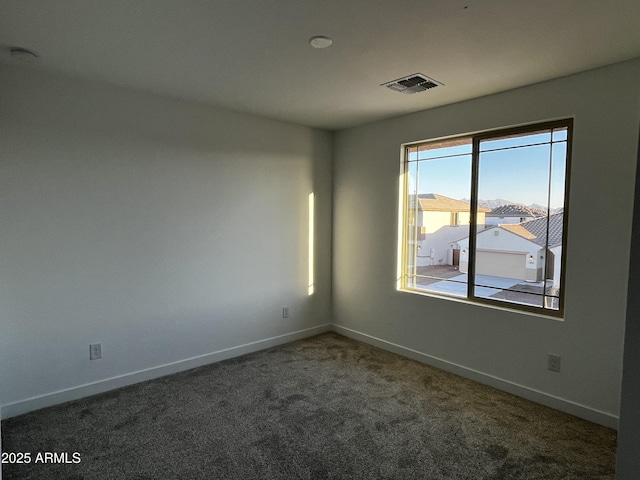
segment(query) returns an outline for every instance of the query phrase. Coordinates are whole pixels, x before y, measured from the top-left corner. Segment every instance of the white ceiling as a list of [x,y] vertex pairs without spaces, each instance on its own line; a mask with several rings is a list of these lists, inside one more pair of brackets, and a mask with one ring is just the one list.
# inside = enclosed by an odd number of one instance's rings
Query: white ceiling
[[[33,50],[41,57],[34,68],[50,69],[130,87],[320,128],[338,129],[506,90],[640,56],[640,0],[55,0],[1,0],[0,5],[0,44],[3,48],[2,68],[14,68],[6,50],[14,45]],[[402,95],[379,85],[419,71],[445,85],[416,95]],[[307,40],[316,34],[332,37],[333,45],[325,50],[312,49]]]

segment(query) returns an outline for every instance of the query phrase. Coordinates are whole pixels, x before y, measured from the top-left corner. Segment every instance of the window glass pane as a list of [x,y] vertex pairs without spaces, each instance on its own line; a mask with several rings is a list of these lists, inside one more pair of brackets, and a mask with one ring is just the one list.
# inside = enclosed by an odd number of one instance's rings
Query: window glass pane
[[562,253],[564,233],[564,209],[566,162],[567,146],[566,142],[553,143],[552,150],[552,159],[550,189],[550,214],[548,220],[548,241],[543,276],[545,280],[545,303],[544,308],[558,310],[561,283],[562,265]]
[[554,143],[552,147],[552,160],[551,171],[550,194],[550,204],[552,213],[556,213],[563,210],[565,195],[565,182],[566,162],[567,146],[566,142],[561,142],[559,143]]
[[[510,149],[487,151],[482,142],[478,170],[478,199],[500,198],[506,203],[500,210],[501,216],[499,220],[478,233],[476,239],[473,296],[532,306],[555,309],[559,309],[560,264],[562,241],[562,208],[564,204],[564,179],[566,164],[566,142],[514,147]],[[550,134],[538,134],[524,135],[517,138],[521,145],[529,145],[545,138],[550,143]],[[485,142],[496,144],[492,140]]]
[[[421,148],[418,161],[410,164],[410,174],[417,178],[417,189],[409,191],[408,204],[415,207],[414,213],[416,221],[415,236],[409,240],[407,251],[413,254],[410,274],[407,279],[408,286],[426,291],[466,297],[467,293],[467,278],[459,272],[460,252],[457,240],[468,237],[470,214],[471,153],[471,140],[450,142],[439,142],[436,148]],[[461,150],[469,153],[460,155]]]
[[[549,187],[550,144],[514,147],[504,150],[497,150],[481,153],[479,160],[478,199],[493,200],[501,204],[501,217],[489,228],[478,232],[476,242],[474,296],[533,306],[541,307],[543,285],[538,283],[541,265],[540,250],[546,244],[546,223]],[[536,142],[550,139],[547,133],[527,136],[521,136],[517,139],[521,145],[529,145]]]
[[531,147],[522,147],[513,149],[492,151],[481,153],[479,157],[478,198],[485,201],[499,200],[504,204],[517,204],[546,210],[548,201],[550,153],[550,144]]

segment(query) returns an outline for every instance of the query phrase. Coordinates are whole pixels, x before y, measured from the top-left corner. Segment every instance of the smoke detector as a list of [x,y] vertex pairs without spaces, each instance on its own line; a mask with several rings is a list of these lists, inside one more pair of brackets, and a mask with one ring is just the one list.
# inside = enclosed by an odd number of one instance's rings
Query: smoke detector
[[412,94],[422,92],[434,88],[443,84],[424,75],[419,73],[417,73],[381,84],[381,85],[404,94]]
[[310,45],[315,48],[319,49],[323,49],[329,47],[332,43],[332,39],[328,37],[319,35],[320,36],[315,36],[310,38],[309,41]]

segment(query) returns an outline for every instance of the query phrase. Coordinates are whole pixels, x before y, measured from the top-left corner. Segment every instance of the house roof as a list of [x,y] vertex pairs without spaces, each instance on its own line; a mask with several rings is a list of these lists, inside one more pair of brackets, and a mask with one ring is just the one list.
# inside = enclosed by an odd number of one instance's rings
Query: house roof
[[546,216],[546,211],[540,209],[528,207],[524,205],[518,204],[507,204],[509,205],[504,205],[494,208],[491,212],[487,213],[487,216],[494,217],[492,216],[507,217],[511,216],[520,217],[528,216],[533,217],[539,217]]
[[502,228],[508,231],[524,238],[535,242],[536,238],[536,235],[529,231],[520,224],[501,224],[498,228]]
[[[545,246],[546,242],[547,228],[547,218],[546,216],[518,224],[501,224],[499,227],[533,242],[541,246]],[[559,213],[549,216],[548,229],[549,236],[548,247],[554,247],[562,244],[563,224],[563,214]]]
[[[418,194],[419,206],[421,211],[434,211],[457,212],[468,212],[470,209],[470,203],[461,200],[457,200],[443,195],[432,193],[428,193],[426,194]],[[479,212],[489,212],[490,209],[483,207],[479,207]]]
[[[478,233],[485,234],[491,230],[498,229],[502,229],[542,247],[546,245],[547,221],[547,217],[549,220],[549,238],[548,247],[552,248],[562,244],[563,226],[563,213],[558,213],[552,215],[538,218],[525,222],[517,224],[502,224],[488,228]],[[460,242],[470,237],[466,236],[456,241]]]

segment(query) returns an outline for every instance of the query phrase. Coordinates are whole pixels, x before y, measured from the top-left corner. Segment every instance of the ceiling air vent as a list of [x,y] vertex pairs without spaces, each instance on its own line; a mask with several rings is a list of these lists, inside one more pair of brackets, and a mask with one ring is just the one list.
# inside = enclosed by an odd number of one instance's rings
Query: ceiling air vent
[[416,73],[390,82],[384,83],[381,85],[404,94],[412,94],[428,90],[436,87],[442,84],[419,73]]

